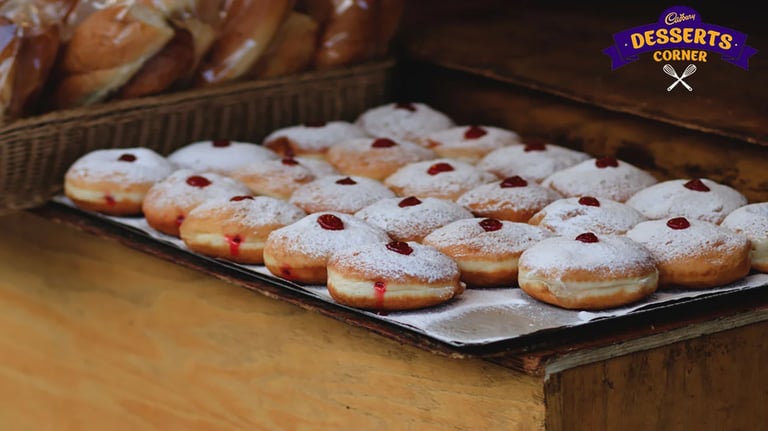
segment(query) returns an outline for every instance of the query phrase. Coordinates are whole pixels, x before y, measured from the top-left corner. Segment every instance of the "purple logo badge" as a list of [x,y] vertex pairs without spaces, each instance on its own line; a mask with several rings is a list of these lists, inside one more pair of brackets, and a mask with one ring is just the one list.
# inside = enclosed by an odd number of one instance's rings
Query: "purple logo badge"
[[692,61],[707,62],[707,53],[712,52],[720,55],[722,60],[747,70],[749,58],[759,51],[746,44],[747,35],[732,29],[703,22],[698,12],[691,8],[683,6],[674,6],[664,11],[657,22],[632,28],[613,35],[614,45],[601,51],[611,58],[612,71],[638,60],[640,55],[647,52],[653,52],[653,59],[657,62],[682,61]]

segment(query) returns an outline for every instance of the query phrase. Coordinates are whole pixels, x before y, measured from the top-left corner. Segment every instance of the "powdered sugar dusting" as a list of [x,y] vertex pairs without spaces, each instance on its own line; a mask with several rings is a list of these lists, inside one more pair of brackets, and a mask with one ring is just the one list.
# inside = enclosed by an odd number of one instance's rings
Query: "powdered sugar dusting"
[[213,141],[202,141],[189,144],[176,150],[168,156],[168,160],[181,169],[189,169],[201,172],[210,171],[225,175],[245,167],[250,163],[266,159],[275,159],[279,156],[270,150],[254,143],[230,141],[227,146],[216,146]]
[[323,176],[338,175],[339,173],[337,169],[327,161],[315,158],[298,156],[294,158],[294,159],[307,168],[318,178]]
[[397,140],[404,140],[418,143],[431,132],[448,129],[456,124],[446,115],[423,103],[413,103],[414,111],[407,109],[398,108],[396,104],[388,104],[372,108],[362,113],[355,123],[373,137],[391,138]]
[[744,234],[752,240],[765,240],[768,236],[768,202],[762,202],[745,205],[733,211],[722,221],[721,226]]
[[361,138],[347,140],[334,145],[329,151],[328,157],[330,161],[343,158],[351,158],[354,160],[358,160],[362,163],[372,162],[399,165],[420,161],[432,159],[436,157],[434,152],[420,145],[407,141],[402,141],[396,142],[396,145],[388,147],[371,147],[377,138]]
[[264,196],[256,196],[251,199],[245,199],[233,201],[226,197],[209,201],[190,211],[189,218],[199,217],[204,218],[210,217],[217,218],[226,215],[235,223],[248,228],[252,228],[267,225],[289,225],[305,217],[306,213],[294,205],[280,199]]
[[545,179],[541,184],[552,188],[567,197],[582,196],[588,196],[601,197],[623,202],[630,198],[636,192],[657,182],[652,175],[624,161],[618,161],[618,167],[597,168],[595,159],[588,159],[578,164],[554,173]]
[[[465,162],[446,158],[435,159],[407,164],[385,179],[384,184],[403,190],[400,195],[413,195],[419,197],[433,197],[453,199],[458,197],[462,193],[480,185],[493,181],[497,179],[494,175]],[[427,172],[432,165],[446,163],[453,167],[452,171],[442,172],[432,176]]]
[[264,140],[265,143],[281,138],[286,138],[293,142],[297,147],[305,151],[314,152],[324,152],[333,145],[342,141],[353,138],[361,138],[366,136],[366,132],[356,125],[345,121],[330,121],[319,127],[312,127],[304,125],[297,125],[276,130],[269,134]]
[[544,207],[551,202],[561,197],[557,192],[530,181],[527,186],[517,187],[501,187],[502,180],[482,185],[466,192],[457,199],[457,203],[465,206],[474,211],[495,212],[508,210],[515,211],[525,210],[536,211]]
[[[70,178],[79,177],[86,178],[91,181],[128,182],[135,182],[152,183],[162,180],[173,172],[174,166],[165,158],[151,149],[137,147],[135,148],[109,149],[95,150],[84,155],[74,162],[67,171],[66,176]],[[129,155],[134,156],[135,160],[129,162],[119,160],[122,155]]]
[[416,277],[431,282],[443,280],[458,276],[459,270],[458,266],[454,260],[430,246],[426,246],[415,242],[407,242],[413,251],[407,255],[392,251],[387,248],[385,243],[371,243],[349,249],[340,249],[332,255],[329,261],[329,266],[335,261],[341,261],[353,265],[363,271],[372,273],[385,280],[396,282],[401,281],[408,277]]
[[[231,178],[211,172],[200,173],[186,169],[176,171],[161,181],[153,185],[148,192],[145,201],[151,202],[153,206],[161,208],[174,206],[180,208],[192,208],[210,200],[225,198],[240,195],[248,195],[252,192],[243,184]],[[210,185],[203,187],[196,187],[188,184],[187,179],[192,176],[201,176],[210,181]]]
[[493,150],[512,145],[518,145],[522,143],[518,134],[513,131],[496,127],[488,126],[478,126],[486,133],[482,136],[472,139],[465,138],[465,134],[470,126],[461,126],[430,133],[426,136],[426,140],[431,144],[437,145],[436,150],[440,148],[474,148],[487,153]]
[[485,253],[498,254],[518,253],[541,241],[550,236],[549,233],[537,227],[522,223],[501,220],[502,226],[501,230],[487,231],[481,227],[480,223],[484,218],[473,218],[454,221],[432,232],[424,239],[424,243],[443,248],[457,245]]
[[572,237],[584,232],[593,232],[599,234],[623,234],[637,224],[647,220],[640,212],[625,204],[604,198],[598,199],[600,206],[583,205],[578,203],[580,198],[573,197],[556,200],[545,207],[532,217],[532,222],[536,219],[537,225],[558,235]]
[[[271,232],[268,238],[266,248],[278,244],[283,245],[293,252],[314,258],[326,257],[338,250],[346,250],[359,245],[372,242],[385,243],[391,240],[382,229],[372,226],[364,221],[348,214],[337,212],[324,212],[309,215],[294,223]],[[328,230],[321,227],[316,219],[325,214],[330,214],[339,218],[344,224],[344,230]]]
[[667,219],[662,220],[651,220],[639,224],[626,233],[627,237],[642,244],[651,251],[656,259],[660,261],[667,261],[677,259],[684,256],[697,256],[704,252],[708,253],[719,250],[725,253],[744,247],[748,240],[745,236],[709,222],[692,219],[688,219],[690,226],[685,229],[673,229],[667,226]]
[[400,207],[399,203],[404,199],[400,197],[394,197],[380,200],[358,211],[355,216],[383,229],[395,240],[410,240],[416,238],[421,238],[438,228],[456,220],[473,217],[472,213],[457,203],[448,200],[428,197],[421,199],[421,204]]
[[735,189],[708,179],[700,179],[710,190],[705,192],[688,189],[684,185],[690,180],[686,179],[675,179],[656,184],[639,191],[628,200],[627,204],[635,208],[650,219],[661,219],[680,216],[712,222],[719,223],[731,212],[747,203],[746,197]]
[[489,152],[476,166],[493,173],[500,177],[508,177],[517,175],[537,182],[541,182],[556,172],[575,165],[591,158],[588,154],[567,148],[550,144],[546,144],[544,151],[526,151],[526,145],[505,147]]
[[[325,208],[319,211],[329,210],[352,214],[380,199],[394,197],[395,193],[380,182],[370,178],[355,176],[348,177],[336,175],[319,178],[298,188],[290,197],[289,201],[306,210],[310,208]],[[338,181],[349,178],[357,184],[339,184]]]

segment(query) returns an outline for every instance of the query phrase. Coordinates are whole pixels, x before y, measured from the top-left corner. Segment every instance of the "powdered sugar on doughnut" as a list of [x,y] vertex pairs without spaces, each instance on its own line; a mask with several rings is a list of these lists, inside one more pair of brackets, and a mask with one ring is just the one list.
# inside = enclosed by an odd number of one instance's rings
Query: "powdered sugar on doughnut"
[[[500,177],[508,177],[516,175],[537,182],[541,182],[556,172],[575,165],[591,158],[588,154],[563,147],[550,144],[543,144],[535,147],[526,145],[502,147],[489,153],[477,163],[477,167],[493,173]],[[532,150],[529,148],[538,148]]]
[[[191,208],[210,200],[225,198],[240,195],[248,195],[252,192],[243,184],[231,178],[212,172],[199,173],[185,168],[174,172],[163,180],[155,184],[149,191],[145,200],[151,202],[154,207],[164,207]],[[197,187],[188,183],[189,177],[202,177],[211,183],[203,187]]]
[[189,217],[206,217],[219,218],[226,215],[230,220],[246,228],[252,228],[265,225],[289,225],[301,219],[307,215],[303,210],[283,200],[266,196],[255,196],[251,198],[233,201],[229,198],[223,197],[206,202],[197,207],[190,212]]
[[654,256],[661,261],[670,261],[686,256],[697,256],[703,251],[710,254],[712,250],[722,250],[724,254],[732,254],[736,250],[744,247],[747,241],[747,237],[712,223],[700,220],[687,219],[690,226],[684,229],[672,229],[667,224],[668,219],[646,221],[637,225],[626,234],[629,238],[642,244],[653,252]]
[[501,187],[503,181],[495,181],[495,182],[478,186],[466,192],[458,198],[456,202],[474,211],[488,213],[508,210],[513,211],[537,211],[553,201],[562,197],[557,192],[530,181],[526,186],[512,187]]
[[380,182],[366,177],[333,175],[320,178],[301,186],[292,194],[289,201],[308,212],[325,211],[337,211],[352,214],[366,206],[381,199],[394,197],[395,193]]
[[[460,148],[471,147],[486,153],[496,149],[512,145],[518,145],[522,143],[518,134],[510,130],[489,126],[481,125],[483,126],[465,126],[453,127],[448,129],[430,133],[426,137],[427,145],[437,151],[441,148]],[[477,132],[473,136],[473,131]]]
[[[66,176],[87,178],[91,181],[106,181],[116,183],[123,181],[132,182],[152,183],[163,179],[172,173],[174,169],[173,165],[165,158],[151,149],[138,147],[134,148],[110,149],[95,150],[84,155],[75,161],[67,171]],[[123,157],[128,160],[119,160]]]
[[[385,179],[384,183],[394,188],[402,190],[401,195],[413,195],[419,197],[433,197],[453,199],[457,198],[460,194],[480,185],[496,180],[495,176],[468,163],[451,159],[441,158],[431,160],[412,163],[404,166]],[[431,168],[446,165],[452,170],[432,169]]]
[[566,197],[585,196],[603,197],[617,201],[623,202],[630,198],[636,192],[657,182],[652,175],[624,161],[615,161],[617,166],[598,167],[599,159],[589,159],[570,167],[554,173],[545,179],[541,184],[555,190]]
[[[364,221],[351,215],[337,212],[323,212],[309,215],[294,223],[271,232],[268,238],[267,243],[279,243],[287,247],[292,251],[313,258],[319,258],[326,257],[338,250],[347,250],[359,245],[373,242],[380,243],[387,243],[390,239],[382,229],[372,226]],[[330,214],[340,218],[344,225],[343,230],[332,230],[324,229],[318,222],[318,218],[325,214]]]
[[710,191],[703,191],[693,190],[684,186],[691,180],[687,179],[675,179],[656,184],[639,191],[628,200],[627,204],[633,207],[650,219],[661,219],[680,216],[690,218],[719,223],[731,212],[747,203],[746,197],[736,190],[728,186],[706,179],[699,179]]
[[310,125],[297,125],[279,129],[272,132],[264,139],[264,144],[281,138],[286,138],[293,142],[297,147],[306,152],[324,152],[331,146],[337,143],[349,139],[366,137],[366,132],[354,124],[343,121],[331,121],[318,126]]
[[550,236],[549,233],[537,227],[522,223],[500,220],[502,225],[501,229],[488,231],[483,228],[480,223],[484,218],[459,219],[434,231],[425,238],[425,242],[436,246],[441,249],[455,245],[489,254],[501,254],[518,253],[541,241]]
[[639,223],[647,220],[640,212],[625,204],[604,198],[596,198],[599,206],[579,204],[581,198],[575,197],[556,200],[545,207],[531,218],[530,222],[561,236],[574,237],[584,232],[591,232],[599,234],[623,234]]
[[395,240],[401,240],[417,238],[421,238],[438,228],[456,220],[473,217],[472,213],[460,205],[452,201],[430,197],[419,199],[420,204],[399,206],[405,198],[395,197],[380,200],[358,211],[355,216],[383,229]]
[[726,216],[722,222],[721,226],[743,234],[754,240],[764,240],[768,239],[768,202],[760,202],[746,205],[736,209]]
[[199,172],[210,171],[225,175],[229,173],[242,168],[253,162],[268,159],[277,159],[278,155],[270,150],[254,143],[231,141],[202,141],[189,144],[176,150],[168,156],[168,160],[181,169],[191,169]]
[[409,254],[402,254],[388,249],[386,243],[371,243],[349,249],[341,248],[331,256],[329,262],[334,261],[351,262],[363,272],[370,272],[387,281],[399,282],[411,277],[425,280],[430,283],[453,277],[459,271],[458,266],[453,260],[433,247],[420,244],[416,242],[406,242],[413,252]]
[[321,177],[333,175],[339,175],[338,170],[334,166],[327,162],[327,161],[315,158],[298,156],[293,158],[307,168],[318,178]]
[[364,130],[371,136],[389,138],[420,143],[422,139],[430,133],[451,128],[456,124],[446,115],[423,103],[413,103],[399,104],[393,103],[372,108],[362,113],[356,120],[356,124]]
[[404,165],[405,164],[435,158],[435,153],[428,149],[412,142],[406,141],[394,141],[395,145],[391,146],[377,147],[373,146],[374,142],[379,138],[360,138],[343,141],[333,146],[329,151],[338,157],[342,156],[357,159],[362,163],[366,163],[370,159],[374,159],[380,163]]

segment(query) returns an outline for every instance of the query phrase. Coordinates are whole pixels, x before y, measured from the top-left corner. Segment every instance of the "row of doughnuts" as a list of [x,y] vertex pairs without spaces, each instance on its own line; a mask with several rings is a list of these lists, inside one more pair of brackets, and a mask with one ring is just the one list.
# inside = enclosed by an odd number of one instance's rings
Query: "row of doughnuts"
[[448,116],[422,103],[395,103],[369,109],[352,122],[309,123],[275,130],[259,144],[221,140],[192,143],[164,157],[142,148],[93,151],[74,163],[65,178],[65,193],[80,208],[115,215],[143,215],[152,229],[181,238],[189,248],[200,253],[247,264],[263,264],[276,276],[305,284],[326,284],[335,300],[350,306],[383,310],[418,308],[442,303],[469,288],[518,285],[536,299],[569,308],[608,308],[641,299],[661,286],[712,287],[739,280],[752,269],[765,272],[767,203],[750,204],[733,188],[705,179],[658,181],[651,175],[615,157],[594,158],[581,152],[540,142],[525,142],[513,131],[482,125],[456,125]]

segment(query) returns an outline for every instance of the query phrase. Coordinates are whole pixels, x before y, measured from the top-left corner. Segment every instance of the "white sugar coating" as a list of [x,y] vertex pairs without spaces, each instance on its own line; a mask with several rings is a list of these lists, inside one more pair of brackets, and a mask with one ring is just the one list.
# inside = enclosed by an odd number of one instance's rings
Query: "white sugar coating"
[[[388,235],[381,229],[371,225],[362,220],[351,215],[337,212],[323,212],[308,215],[296,222],[273,231],[268,235],[267,244],[278,243],[284,245],[293,253],[298,253],[311,258],[320,258],[327,257],[337,250],[347,250],[359,245],[374,242],[378,243],[391,241]],[[324,229],[318,222],[318,218],[327,214],[338,217],[344,223],[344,230],[332,230]]]
[[339,175],[338,170],[332,165],[326,161],[320,159],[308,157],[302,157],[298,156],[293,158],[302,165],[306,167],[313,173],[315,177],[320,177],[332,175]]
[[450,128],[455,126],[454,122],[446,115],[423,103],[414,103],[410,104],[415,110],[399,108],[393,103],[372,108],[362,113],[356,120],[356,124],[364,130],[371,136],[381,138],[389,138],[397,140],[404,140],[418,143],[430,133]]
[[232,173],[232,177],[241,179],[245,182],[245,177],[271,178],[280,176],[280,181],[289,180],[295,182],[306,182],[316,179],[312,170],[302,162],[296,160],[296,163],[286,163],[281,159],[266,160],[256,161]]
[[[467,191],[482,184],[497,180],[496,176],[486,171],[480,169],[469,163],[447,158],[440,158],[431,160],[416,162],[405,165],[384,180],[387,185],[404,189],[404,195],[414,195],[418,197],[432,196],[436,197],[459,194]],[[430,175],[428,172],[431,167],[440,163],[450,164],[453,170]]]
[[562,197],[558,193],[551,189],[542,186],[530,180],[526,186],[518,187],[501,187],[502,180],[478,186],[466,192],[459,197],[456,202],[471,209],[481,209],[488,212],[511,210],[539,209]]
[[522,143],[518,134],[513,131],[496,127],[482,125],[476,126],[487,132],[483,136],[476,138],[466,138],[465,134],[472,126],[459,126],[427,134],[426,139],[430,145],[436,145],[447,148],[459,148],[470,147],[482,150],[489,151],[512,145],[518,145]]
[[262,141],[266,143],[281,138],[286,138],[293,142],[297,147],[310,152],[324,152],[331,146],[346,139],[357,138],[361,138],[367,136],[365,131],[354,124],[344,121],[331,121],[318,126],[297,125],[279,129],[272,132]]
[[765,240],[768,236],[768,202],[761,202],[746,205],[736,209],[726,216],[720,225],[743,234],[753,240]]
[[584,205],[579,203],[580,197],[558,199],[543,208],[531,219],[539,219],[538,226],[548,230],[560,236],[574,237],[582,233],[591,232],[598,234],[623,234],[637,224],[647,220],[639,211],[625,204],[604,198],[596,198],[601,206]]
[[500,220],[502,228],[498,230],[487,231],[479,224],[486,218],[472,218],[454,221],[432,232],[425,238],[424,242],[441,248],[459,245],[485,253],[498,254],[518,253],[551,236],[548,232],[535,226],[523,223]]
[[652,266],[654,262],[651,253],[640,244],[624,236],[598,235],[598,242],[592,243],[586,243],[567,237],[558,236],[547,238],[535,244],[523,252],[518,263],[519,267],[525,267],[531,277],[544,273],[550,273],[556,278],[574,270],[598,271],[609,276],[621,276],[625,271],[633,269],[639,266],[644,267]]
[[710,191],[698,191],[689,189],[684,186],[690,179],[676,179],[662,182],[643,189],[634,194],[626,203],[635,208],[650,219],[661,219],[680,216],[690,218],[719,223],[731,212],[740,207],[747,204],[747,198],[735,189],[708,179],[701,179],[702,183],[710,189]]
[[[79,158],[71,165],[66,174],[67,177],[82,177],[93,181],[128,182],[135,182],[152,183],[162,180],[173,172],[174,166],[164,157],[152,150],[147,148],[136,147],[134,148],[108,149],[96,150],[88,153]],[[129,155],[136,157],[134,161],[120,161],[120,156]]]
[[586,196],[603,197],[621,202],[625,201],[638,191],[658,182],[651,174],[623,161],[618,161],[618,167],[597,168],[595,159],[589,159],[554,173],[545,179],[542,184],[556,190],[567,197],[580,196]]
[[[394,197],[395,193],[379,181],[370,178],[355,176],[332,175],[316,179],[299,187],[291,196],[289,201],[303,208],[307,205],[319,205],[327,207],[333,207],[335,211],[352,214],[366,206],[381,199]],[[350,178],[356,184],[339,184]]]
[[277,159],[278,155],[271,150],[254,143],[231,141],[223,141],[228,145],[220,146],[213,145],[215,141],[202,141],[189,144],[176,150],[167,157],[179,169],[189,169],[201,172],[208,171],[226,175],[231,172],[238,170],[253,162],[266,159]]
[[429,197],[420,199],[421,203],[409,206],[398,206],[405,199],[401,197],[395,197],[380,200],[369,205],[357,212],[355,216],[383,229],[394,239],[423,237],[436,229],[456,220],[473,217],[472,213],[462,206],[452,201],[443,199]]
[[301,219],[307,215],[303,210],[284,200],[266,196],[256,196],[251,199],[245,199],[233,201],[225,197],[208,201],[194,208],[189,214],[188,218],[201,217],[219,217],[223,215],[228,215],[232,221],[246,228],[262,226],[267,224],[288,225]]
[[[174,206],[182,208],[190,208],[214,199],[228,198],[240,195],[250,195],[251,191],[242,183],[234,179],[212,172],[206,172],[200,173],[186,169],[179,169],[161,181],[154,184],[148,192],[146,199],[161,207],[167,207]],[[200,176],[211,182],[206,187],[199,187],[188,184],[187,179],[193,176]]]
[[477,167],[493,173],[501,177],[508,177],[517,175],[537,182],[541,182],[556,172],[575,165],[592,157],[586,153],[555,145],[545,143],[544,150],[538,150],[526,151],[527,145],[502,147],[489,153],[477,163]]
[[335,261],[341,261],[348,265],[350,264],[364,272],[370,272],[375,279],[394,282],[403,281],[410,277],[422,279],[429,283],[456,277],[459,273],[458,265],[454,260],[433,247],[420,244],[416,242],[406,242],[413,252],[408,255],[393,251],[387,248],[387,243],[378,242],[366,244],[347,249],[340,248],[329,258],[329,265],[333,265]]
[[720,251],[724,253],[744,247],[748,240],[746,236],[706,221],[691,219],[687,219],[690,225],[687,229],[674,229],[667,226],[668,219],[662,220],[651,220],[638,224],[625,235],[643,245],[652,252],[657,261],[664,262],[686,256],[695,257],[704,253],[709,254],[713,251]]
[[366,159],[375,156],[376,159],[386,163],[398,163],[403,164],[432,159],[436,157],[434,152],[420,145],[407,141],[402,141],[393,140],[397,145],[389,147],[373,147],[372,145],[379,138],[358,138],[344,141],[334,145],[330,151],[338,155],[342,154],[347,157]]

